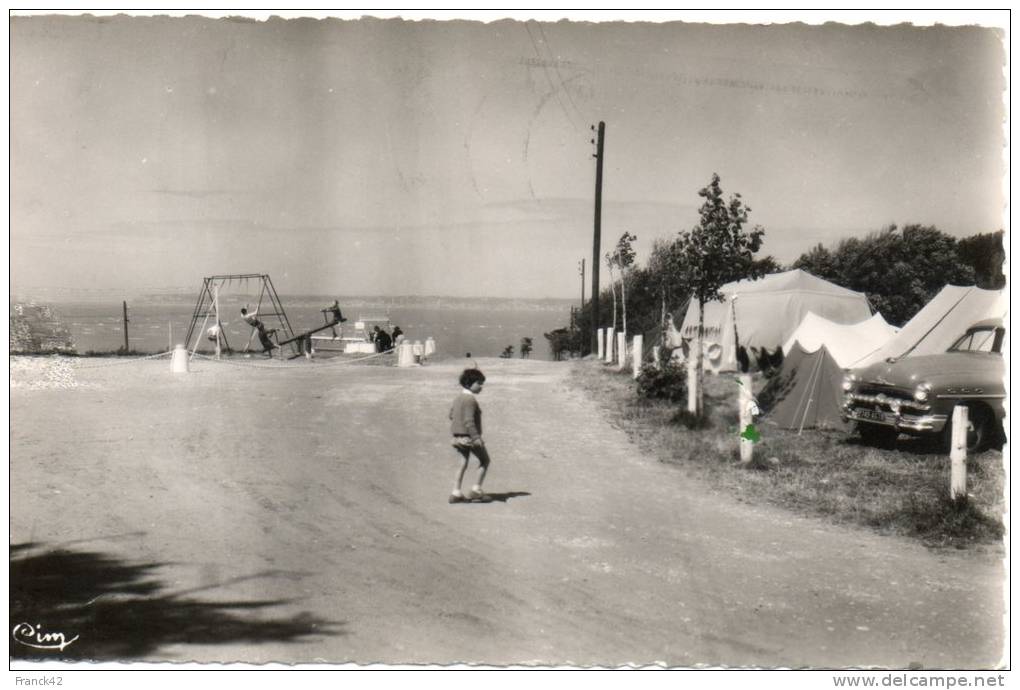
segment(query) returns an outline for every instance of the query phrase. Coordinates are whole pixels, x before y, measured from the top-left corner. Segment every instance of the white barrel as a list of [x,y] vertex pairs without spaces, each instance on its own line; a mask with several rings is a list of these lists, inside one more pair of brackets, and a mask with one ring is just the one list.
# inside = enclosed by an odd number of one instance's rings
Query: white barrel
[[424,354],[427,358],[436,352],[436,344],[434,339],[431,336],[426,339],[424,346]]
[[413,344],[404,340],[397,348],[398,360],[397,367],[410,367],[415,365]]
[[173,350],[171,362],[172,373],[176,374],[185,373],[189,373],[189,367],[188,354],[183,344],[177,344]]

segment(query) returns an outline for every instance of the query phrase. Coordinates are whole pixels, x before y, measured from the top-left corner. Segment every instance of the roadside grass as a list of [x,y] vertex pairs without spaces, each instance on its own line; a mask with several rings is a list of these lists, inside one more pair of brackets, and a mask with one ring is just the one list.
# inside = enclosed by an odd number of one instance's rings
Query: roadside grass
[[[769,425],[766,418],[757,424],[762,439],[754,445],[754,461],[746,466],[739,462],[737,395],[738,387],[732,376],[705,375],[706,428],[689,429],[684,405],[639,397],[630,375],[592,361],[574,363],[570,377],[571,384],[597,400],[609,423],[626,431],[645,453],[663,462],[680,466],[690,474],[749,503],[766,503],[838,523],[866,526],[881,533],[911,536],[930,546],[964,548],[970,545],[1000,543],[1003,535],[1004,477],[1001,451],[988,451],[968,458],[967,500],[954,502],[949,496],[950,459],[926,440],[902,437],[894,450],[882,450],[864,445],[857,436],[841,431],[805,429],[801,434]],[[757,393],[765,381],[756,373],[753,385]]]

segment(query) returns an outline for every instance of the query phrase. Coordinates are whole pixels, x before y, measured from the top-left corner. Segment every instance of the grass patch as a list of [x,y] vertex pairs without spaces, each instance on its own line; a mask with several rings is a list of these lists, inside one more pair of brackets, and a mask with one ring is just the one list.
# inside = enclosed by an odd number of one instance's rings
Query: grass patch
[[[968,498],[955,502],[948,497],[950,460],[928,440],[902,437],[893,451],[866,446],[855,436],[842,431],[805,430],[800,434],[761,423],[756,426],[762,437],[754,446],[754,461],[746,465],[739,462],[739,422],[736,403],[738,387],[732,377],[706,375],[705,420],[692,419],[682,403],[640,397],[630,375],[587,362],[574,363],[570,378],[570,384],[597,399],[609,423],[628,432],[643,451],[661,461],[683,467],[685,471],[747,502],[771,504],[838,523],[864,526],[883,533],[910,536],[931,546],[963,548],[970,545],[999,543],[1003,535],[1004,477],[1001,452],[993,450],[968,458]],[[756,375],[755,391],[765,383]]]

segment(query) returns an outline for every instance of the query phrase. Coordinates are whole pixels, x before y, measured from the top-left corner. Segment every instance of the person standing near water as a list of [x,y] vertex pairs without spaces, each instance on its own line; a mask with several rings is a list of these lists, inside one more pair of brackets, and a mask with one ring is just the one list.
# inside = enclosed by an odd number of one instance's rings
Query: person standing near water
[[[482,437],[481,410],[477,400],[485,380],[484,374],[476,368],[464,369],[459,380],[462,390],[452,403],[449,416],[451,420],[452,444],[461,457],[461,462],[456,474],[453,490],[448,500],[451,504],[466,502],[491,502],[491,498],[481,488],[490,464],[490,459]],[[480,464],[477,480],[468,495],[463,494],[461,489],[464,476],[468,466],[471,454],[475,455]]]
[[389,352],[392,348],[392,341],[390,335],[384,330],[382,330],[378,325],[374,327],[373,341],[375,342],[375,348],[377,352],[382,353]]
[[335,326],[347,321],[347,319],[343,317],[339,305],[338,300],[334,300],[333,304],[321,311],[325,314],[331,314],[333,317],[333,325],[332,332],[334,339],[340,337]]

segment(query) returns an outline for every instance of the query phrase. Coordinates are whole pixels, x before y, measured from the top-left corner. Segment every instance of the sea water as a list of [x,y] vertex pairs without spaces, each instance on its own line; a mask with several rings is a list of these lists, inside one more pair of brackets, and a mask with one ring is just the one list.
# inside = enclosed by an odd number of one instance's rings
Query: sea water
[[[531,337],[533,345],[531,358],[552,359],[545,333],[569,325],[571,302],[564,300],[423,299],[407,301],[358,298],[339,299],[346,321],[343,335],[352,335],[357,318],[387,318],[411,340],[436,339],[438,356],[462,357],[468,352],[477,357],[501,356],[507,346],[513,346],[513,357],[519,357],[522,338]],[[130,350],[149,353],[165,352],[177,343],[184,343],[196,309],[196,299],[156,297],[128,299],[128,340]],[[79,302],[49,302],[55,315],[71,332],[78,353],[113,351],[124,346],[123,307],[121,302]],[[289,297],[280,295],[286,317],[295,335],[326,324],[322,311],[334,298],[311,296]],[[251,338],[251,328],[241,319],[240,308],[246,303],[253,309],[258,301],[223,297],[220,304],[220,319],[228,344],[237,351],[246,347],[259,350],[258,337]],[[270,302],[264,299],[259,314],[267,328],[281,328],[282,317],[276,315]],[[188,347],[193,347],[201,332],[215,323],[215,317],[199,316]],[[203,340],[199,347],[210,350],[212,344]],[[327,328],[318,335],[331,335]]]

